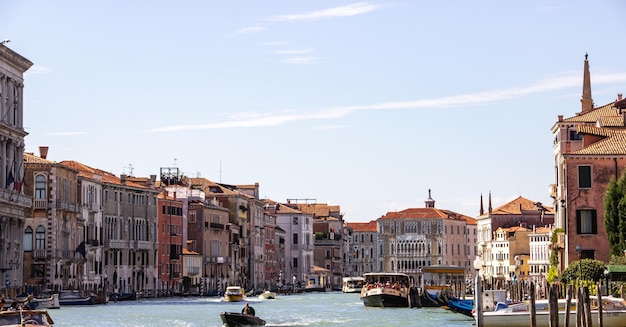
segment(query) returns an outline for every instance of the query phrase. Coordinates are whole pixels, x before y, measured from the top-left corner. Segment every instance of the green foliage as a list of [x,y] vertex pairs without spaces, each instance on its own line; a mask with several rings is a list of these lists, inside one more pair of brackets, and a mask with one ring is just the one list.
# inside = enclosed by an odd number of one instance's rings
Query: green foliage
[[604,278],[604,271],[606,267],[605,263],[599,260],[587,259],[581,259],[570,264],[561,274],[560,279],[562,282],[567,283],[576,281],[578,285],[582,280],[582,284],[591,284],[599,281]]
[[313,235],[315,236],[315,240],[323,240],[325,237],[325,233],[321,232],[317,232]]
[[550,263],[551,267],[557,267],[559,263],[559,250],[556,248],[552,248],[550,255]]
[[546,279],[550,285],[551,284],[558,278],[558,272],[557,267],[553,265],[548,268],[548,271],[546,277]]
[[621,255],[626,247],[626,169],[618,180],[612,179],[607,186],[604,199],[604,225],[609,243],[610,251],[612,255]]
[[611,255],[611,257],[609,263],[611,265],[626,265],[626,256],[625,256],[622,254],[618,255]]
[[552,244],[556,244],[558,240],[558,234],[564,232],[564,229],[562,228],[555,228],[551,236],[551,242]]

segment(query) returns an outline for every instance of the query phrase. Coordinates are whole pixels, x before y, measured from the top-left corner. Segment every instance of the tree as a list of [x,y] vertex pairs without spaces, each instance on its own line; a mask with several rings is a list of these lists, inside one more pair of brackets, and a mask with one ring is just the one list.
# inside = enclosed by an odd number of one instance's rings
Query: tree
[[604,226],[607,234],[610,250],[611,255],[622,255],[624,250],[626,247],[626,169],[617,181],[613,178],[608,184],[604,200]]
[[578,280],[589,281],[597,282],[604,278],[604,271],[606,267],[605,263],[599,260],[589,259],[583,259],[573,262],[561,273],[560,280],[566,283],[572,281]]

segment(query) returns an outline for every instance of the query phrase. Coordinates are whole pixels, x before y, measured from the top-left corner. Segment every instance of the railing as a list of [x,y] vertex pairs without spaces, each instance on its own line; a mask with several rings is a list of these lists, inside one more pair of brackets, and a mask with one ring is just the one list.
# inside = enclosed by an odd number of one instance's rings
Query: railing
[[47,199],[35,199],[34,202],[34,209],[47,209],[48,207],[48,203]]
[[41,249],[37,249],[33,251],[33,255],[34,259],[45,259],[46,257],[46,250]]
[[104,242],[104,246],[111,249],[123,249],[128,248],[127,241],[123,240],[105,240]]
[[188,275],[193,276],[198,275],[200,271],[200,267],[194,266],[187,268]]
[[211,223],[209,224],[210,228],[224,230],[225,226],[224,224],[215,223]]
[[135,249],[142,250],[151,250],[153,242],[147,241],[135,241]]

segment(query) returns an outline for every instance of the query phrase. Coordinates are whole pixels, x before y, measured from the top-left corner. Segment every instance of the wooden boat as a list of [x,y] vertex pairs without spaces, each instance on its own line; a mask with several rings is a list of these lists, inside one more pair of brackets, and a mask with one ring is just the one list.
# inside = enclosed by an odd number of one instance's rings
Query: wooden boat
[[342,287],[341,291],[345,293],[359,293],[365,284],[365,278],[364,278],[360,276],[355,276],[353,277],[344,277],[342,280]]
[[243,288],[239,286],[228,286],[224,294],[224,300],[227,302],[238,302],[243,301],[245,297]]
[[276,292],[268,291],[270,290],[266,290],[257,296],[262,299],[275,299],[276,297]]
[[470,317],[473,317],[474,303],[473,299],[468,299],[464,300],[462,299],[454,298],[448,300],[447,308],[455,312],[463,314]]
[[12,310],[10,311],[0,311],[0,326],[5,327],[14,327],[49,326],[53,326],[54,322],[46,310]]
[[70,291],[69,291],[59,293],[59,302],[61,306],[78,305],[91,305],[96,304],[96,300],[95,295],[83,295],[79,293]]
[[109,293],[108,296],[110,301],[115,301],[113,302],[122,301],[133,301],[137,299],[137,294],[134,292],[130,293]]
[[410,281],[408,275],[400,273],[366,273],[364,276],[366,283],[361,291],[360,297],[365,306],[380,307],[408,307],[409,303]]
[[60,307],[59,295],[57,294],[52,294],[50,295],[41,295],[33,298],[33,300],[32,300],[34,308],[39,309],[59,309]]
[[[500,326],[515,327],[528,327],[530,322],[529,301],[513,304],[505,308],[483,313],[483,321],[484,327]],[[603,327],[622,327],[626,326],[626,302],[624,299],[612,297],[602,297],[602,307]],[[549,305],[547,300],[537,300],[535,305],[536,309],[536,327],[549,327]],[[590,297],[591,307],[591,319],[595,324],[598,320],[597,297]],[[564,321],[566,301],[562,299],[558,302],[559,321]],[[576,321],[576,301],[574,298],[571,303],[570,312],[570,323]]]
[[220,315],[222,321],[224,325],[229,327],[240,326],[262,326],[266,324],[266,321],[258,317],[251,315],[244,314],[235,312],[221,312]]

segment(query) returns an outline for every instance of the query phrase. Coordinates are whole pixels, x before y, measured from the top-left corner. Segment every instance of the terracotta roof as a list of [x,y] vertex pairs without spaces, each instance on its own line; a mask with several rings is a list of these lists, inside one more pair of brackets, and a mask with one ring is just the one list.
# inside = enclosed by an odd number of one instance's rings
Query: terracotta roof
[[448,210],[442,210],[434,208],[411,208],[396,212],[389,212],[385,215],[378,219],[430,219],[434,218],[447,219],[462,219],[459,214]]
[[70,160],[62,161],[61,160],[60,164],[78,171],[80,176],[86,178],[99,181],[110,184],[122,185],[130,187],[147,189],[148,188],[144,185],[127,180],[126,183],[122,184],[121,179],[117,176],[109,172],[104,171],[99,169],[88,166],[76,161]]
[[574,155],[626,155],[626,130],[620,130],[584,125],[577,125],[577,131],[578,133],[603,137],[603,139],[578,150],[568,153]]
[[311,204],[307,203],[301,203],[303,204],[295,203],[289,203],[288,205],[297,207],[301,212],[312,214],[317,217],[330,217],[334,213],[339,213],[341,207],[337,205],[331,205],[320,203]]
[[618,111],[614,106],[616,102],[612,102],[605,105],[594,109],[585,113],[579,113],[575,116],[568,118],[564,119],[563,122],[576,123],[590,123],[595,124],[599,118],[604,117],[614,117],[619,116]]
[[[492,210],[491,214],[507,215],[518,214],[516,215],[522,214],[522,210],[527,211],[537,210],[536,202],[532,201],[521,196],[503,205]],[[553,213],[552,207],[545,206],[541,205],[546,211],[546,213]]]
[[547,227],[537,227],[534,232],[538,234],[541,233],[551,233],[551,228]]
[[[298,214],[302,212],[294,208],[290,207],[290,205],[284,204],[282,204],[273,200],[268,199],[264,199],[263,201],[265,209],[265,211],[276,214],[283,213],[294,213]],[[278,208],[277,210],[277,206],[278,204]]]
[[209,192],[207,192],[203,189],[206,193],[217,193],[227,195],[238,195],[242,193],[237,192],[205,178],[187,178],[188,184],[191,186],[201,186],[204,188],[210,188]]
[[194,251],[188,250],[189,249],[183,247],[182,250],[182,254],[185,255],[200,255],[200,253]]
[[348,223],[346,224],[355,232],[377,232],[377,226],[376,221],[371,221],[364,223],[360,222],[356,222]]

